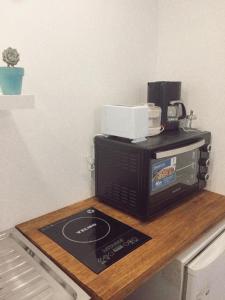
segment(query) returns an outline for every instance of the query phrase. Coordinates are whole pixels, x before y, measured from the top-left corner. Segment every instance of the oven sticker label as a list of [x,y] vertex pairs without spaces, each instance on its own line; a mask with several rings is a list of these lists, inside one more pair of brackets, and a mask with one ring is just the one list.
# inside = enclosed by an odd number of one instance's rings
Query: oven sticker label
[[152,191],[154,191],[158,189],[160,189],[167,186],[176,181],[176,157],[174,157],[158,162],[154,163],[152,166]]

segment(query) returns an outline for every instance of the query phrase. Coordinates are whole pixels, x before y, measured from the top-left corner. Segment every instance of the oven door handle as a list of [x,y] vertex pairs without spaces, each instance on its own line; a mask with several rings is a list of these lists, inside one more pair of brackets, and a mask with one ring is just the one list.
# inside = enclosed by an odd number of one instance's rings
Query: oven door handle
[[203,139],[195,143],[182,147],[169,150],[157,152],[155,152],[155,158],[157,159],[164,158],[172,156],[175,156],[179,154],[185,153],[191,151],[192,151],[201,147],[205,144],[205,140]]

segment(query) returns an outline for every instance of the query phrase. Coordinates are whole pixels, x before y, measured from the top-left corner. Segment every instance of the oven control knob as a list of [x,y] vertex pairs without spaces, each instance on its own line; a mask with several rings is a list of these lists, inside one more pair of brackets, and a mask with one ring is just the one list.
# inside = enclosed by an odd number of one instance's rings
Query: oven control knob
[[212,148],[211,144],[205,144],[202,148],[203,151],[206,152],[210,153],[211,152],[211,148]]
[[199,165],[201,166],[208,167],[210,163],[210,159],[208,158],[201,158],[199,161]]
[[200,179],[206,181],[209,179],[209,174],[205,172],[203,172],[199,174],[198,177]]

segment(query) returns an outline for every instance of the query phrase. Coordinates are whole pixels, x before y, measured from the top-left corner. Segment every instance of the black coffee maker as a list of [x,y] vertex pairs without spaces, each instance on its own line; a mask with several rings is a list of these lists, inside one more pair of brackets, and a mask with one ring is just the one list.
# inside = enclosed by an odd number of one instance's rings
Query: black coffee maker
[[180,120],[186,118],[186,110],[184,105],[180,99],[181,93],[181,82],[177,81],[171,82],[173,81],[158,81],[154,82],[148,82],[148,97],[147,101],[153,103],[156,105],[161,107],[162,111],[161,122],[165,129],[166,130],[174,130],[178,129]]

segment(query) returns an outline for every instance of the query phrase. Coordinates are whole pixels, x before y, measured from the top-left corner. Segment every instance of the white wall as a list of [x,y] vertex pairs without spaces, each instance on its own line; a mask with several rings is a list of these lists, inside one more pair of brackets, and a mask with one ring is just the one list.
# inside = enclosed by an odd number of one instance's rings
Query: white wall
[[[153,80],[183,80],[183,101],[198,114],[197,127],[212,130],[213,144],[210,189],[225,194],[225,160],[224,156],[225,142],[224,134],[225,122],[225,34],[225,0],[141,0],[57,0],[53,1],[17,0],[1,0],[0,21],[0,51],[9,46],[16,47],[21,54],[20,66],[25,66],[24,92],[36,94],[36,110],[10,112],[0,111],[0,231],[15,224],[94,194],[91,178],[87,168],[85,156],[90,154],[93,135],[99,131],[99,112],[102,103],[134,103],[146,100],[146,82]],[[157,76],[156,72],[156,57],[157,59]]]
[[0,50],[12,46],[18,49],[21,55],[20,66],[25,66],[24,92],[36,94],[36,109],[28,111],[0,112],[0,230],[78,200],[88,197],[94,193],[85,157],[91,150],[92,138],[99,130],[99,111],[102,103],[134,103],[146,100],[146,84],[148,80],[154,80],[156,49],[156,0],[65,0],[40,0],[1,0],[0,21]]
[[223,0],[158,0],[159,15],[157,63],[157,78],[161,80],[181,80],[183,85],[183,99],[189,109],[193,108],[198,117],[198,121],[194,124],[202,129],[210,130],[212,133],[212,138],[213,149],[211,158],[212,162],[210,169],[211,177],[208,188],[213,191],[225,194],[225,1]]

